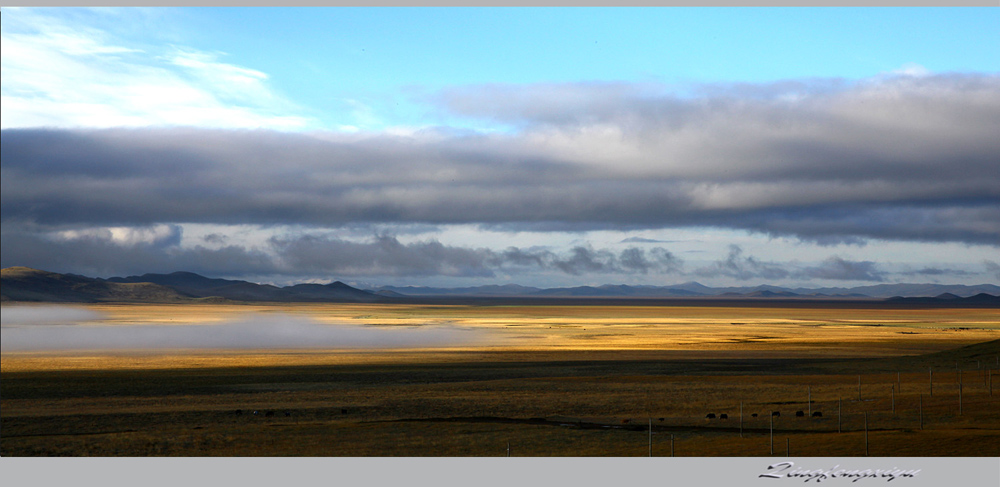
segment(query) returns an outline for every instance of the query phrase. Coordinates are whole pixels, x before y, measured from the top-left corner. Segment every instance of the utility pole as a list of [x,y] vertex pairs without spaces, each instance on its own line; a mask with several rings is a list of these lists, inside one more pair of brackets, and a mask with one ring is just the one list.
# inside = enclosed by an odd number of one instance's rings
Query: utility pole
[[838,433],[842,433],[842,397],[840,397],[838,403]]
[[921,430],[923,429],[923,425],[922,404],[922,394],[920,394],[919,399],[918,408],[919,406],[919,425]]
[[959,392],[959,415],[961,416],[963,411],[962,410],[962,396],[963,394],[962,373],[961,369],[958,369],[958,362],[956,361],[957,376],[958,380]]
[[869,452],[868,429],[868,418],[867,411],[865,411],[864,414],[865,422],[864,420],[865,428],[865,456],[869,456]]

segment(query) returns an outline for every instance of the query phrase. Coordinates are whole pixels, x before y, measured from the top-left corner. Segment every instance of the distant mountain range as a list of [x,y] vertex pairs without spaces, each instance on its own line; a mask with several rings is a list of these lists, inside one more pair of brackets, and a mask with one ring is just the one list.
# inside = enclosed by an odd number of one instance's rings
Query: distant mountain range
[[963,285],[919,284],[887,284],[846,288],[788,288],[766,285],[750,287],[708,287],[694,281],[671,286],[642,286],[612,285],[557,288],[540,288],[515,285],[492,285],[476,287],[450,288],[382,286],[375,290],[388,291],[406,296],[464,296],[487,297],[599,297],[644,298],[698,297],[817,298],[870,299],[900,297],[941,297],[949,300],[949,295],[958,298],[966,298],[980,294],[1000,295],[1000,286],[989,284],[971,286]]
[[887,284],[849,288],[786,288],[771,286],[713,288],[694,282],[670,286],[636,286],[620,285],[586,286],[547,289],[509,284],[455,288],[405,287],[386,286],[370,290],[358,289],[338,281],[328,284],[299,284],[282,287],[245,281],[211,278],[188,272],[180,272],[100,279],[70,274],[61,274],[23,267],[2,269],[0,297],[4,301],[55,302],[176,302],[209,301],[266,302],[424,302],[431,299],[508,299],[521,298],[535,300],[588,298],[603,299],[778,300],[864,300],[909,305],[1000,307],[1000,286],[992,285]]

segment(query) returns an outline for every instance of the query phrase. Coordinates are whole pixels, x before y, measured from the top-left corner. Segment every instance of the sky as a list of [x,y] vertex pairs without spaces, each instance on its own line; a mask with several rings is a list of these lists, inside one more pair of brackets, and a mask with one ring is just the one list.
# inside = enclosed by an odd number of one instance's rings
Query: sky
[[666,285],[695,281],[711,286],[758,285],[837,287],[904,282],[965,284],[1000,283],[1000,66],[997,8],[69,8],[4,8],[0,60],[0,226],[0,264],[103,277],[183,271],[276,284],[341,281],[362,287],[419,285],[452,287],[510,283],[543,287],[613,284]]

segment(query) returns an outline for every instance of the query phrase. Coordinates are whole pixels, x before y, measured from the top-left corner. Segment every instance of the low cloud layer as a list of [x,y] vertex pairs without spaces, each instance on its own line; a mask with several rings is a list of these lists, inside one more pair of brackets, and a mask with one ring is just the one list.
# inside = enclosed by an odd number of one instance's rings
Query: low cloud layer
[[[497,272],[548,271],[575,276],[596,273],[608,274],[649,273],[677,274],[682,270],[683,261],[664,247],[645,248],[629,247],[620,251],[578,246],[564,253],[543,249],[509,247],[503,250],[446,245],[434,239],[403,244],[394,236],[376,236],[366,241],[353,241],[310,234],[271,238],[260,249],[234,245],[186,248],[165,245],[158,239],[125,243],[106,232],[78,232],[76,238],[66,238],[63,231],[48,236],[11,227],[3,230],[4,244],[0,252],[0,261],[4,267],[18,265],[46,269],[71,269],[78,273],[101,276],[172,272],[180,269],[212,276],[303,276],[317,278],[452,276],[457,277],[494,277]],[[137,231],[131,234],[156,234]]]
[[984,263],[989,273],[999,280],[1000,280],[1000,264],[994,261],[987,260]]
[[[742,247],[731,244],[728,256],[715,262],[710,266],[699,268],[694,271],[695,275],[702,277],[727,277],[742,281],[758,280],[772,282],[789,278],[797,280],[852,281],[871,282],[883,282],[888,274],[879,268],[877,263],[870,261],[853,261],[837,256],[831,256],[815,266],[805,266],[792,262],[771,262],[763,261],[752,256],[745,256]],[[949,273],[949,271],[940,271],[936,275]],[[959,274],[961,271],[950,271],[951,274]]]
[[[214,277],[264,276],[284,282],[308,279],[384,279],[441,277],[462,278],[495,278],[499,276],[537,275],[541,273],[569,278],[596,276],[614,280],[648,274],[658,279],[721,279],[740,282],[821,281],[885,282],[892,276],[881,264],[868,260],[853,260],[834,254],[813,265],[792,260],[770,261],[748,254],[740,245],[730,245],[726,256],[707,265],[688,263],[666,248],[646,242],[645,247],[607,248],[579,245],[560,251],[543,248],[511,246],[501,250],[444,244],[434,239],[405,243],[393,236],[382,235],[359,241],[314,234],[270,238],[263,247],[249,248],[237,245],[187,248],[163,245],[156,231],[121,232],[122,235],[145,235],[148,239],[126,243],[105,232],[80,232],[78,238],[66,239],[61,232],[47,238],[34,233],[5,229],[1,260],[4,266],[22,265],[64,272],[68,269],[91,276],[136,275],[148,272],[167,273],[181,269]],[[898,275],[928,277],[981,275],[976,272],[953,268],[925,267],[916,270],[898,269]],[[1000,265],[986,260],[982,267],[987,276],[997,276]]]
[[3,308],[4,316],[0,349],[5,352],[28,351],[202,349],[329,349],[414,348],[443,347],[485,343],[489,341],[488,335],[480,330],[443,326],[410,327],[390,326],[365,326],[341,324],[323,324],[299,317],[274,315],[252,317],[220,324],[158,325],[85,325],[75,324],[53,325],[39,322],[38,317],[46,314],[52,317],[65,315],[67,308],[33,309],[34,316],[24,319],[12,316],[8,321],[8,308]]
[[742,281],[753,279],[775,280],[784,278],[789,276],[790,272],[779,264],[761,261],[751,256],[744,257],[742,248],[736,245],[731,245],[727,258],[715,262],[712,266],[696,269],[696,274],[703,277],[712,277],[723,276],[733,278]]
[[999,245],[1000,241],[1000,176],[995,167],[1000,142],[1000,76],[993,74],[949,74],[920,76],[896,75],[854,82],[827,80],[715,87],[685,96],[673,95],[656,86],[607,83],[512,86],[471,86],[442,93],[435,101],[452,113],[516,127],[512,132],[484,134],[432,129],[407,135],[315,133],[311,134],[197,129],[4,130],[2,140],[2,219],[49,225],[135,226],[174,223],[343,225],[364,222],[451,224],[460,223],[588,228],[648,228],[708,226],[747,230],[829,244],[879,239]]
[[827,259],[819,266],[806,268],[803,273],[806,277],[814,279],[854,281],[862,281],[881,282],[885,280],[886,273],[880,270],[875,262],[867,261],[851,261],[835,256]]

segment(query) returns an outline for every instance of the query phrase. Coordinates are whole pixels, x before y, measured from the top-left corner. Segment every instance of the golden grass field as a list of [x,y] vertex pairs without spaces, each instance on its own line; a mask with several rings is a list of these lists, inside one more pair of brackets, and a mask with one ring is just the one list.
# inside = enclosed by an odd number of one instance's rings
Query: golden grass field
[[[869,456],[1000,456],[1000,390],[990,393],[1000,368],[1000,311],[993,309],[890,309],[657,306],[476,306],[344,304],[296,305],[101,305],[86,306],[104,317],[86,325],[203,325],[222,323],[250,315],[297,316],[333,326],[398,327],[452,326],[484,332],[475,344],[404,349],[156,350],[5,352],[0,360],[1,455],[10,456],[85,455],[112,456],[484,456],[505,455],[508,442],[515,456],[632,456],[653,454],[682,456],[762,456],[791,454],[798,456],[865,456],[865,413],[868,421]],[[769,411],[781,411],[773,426],[773,450]],[[706,419],[706,413],[727,414],[728,420]]]

